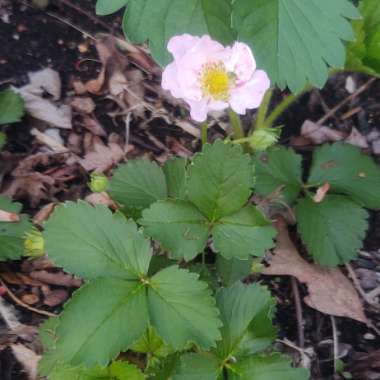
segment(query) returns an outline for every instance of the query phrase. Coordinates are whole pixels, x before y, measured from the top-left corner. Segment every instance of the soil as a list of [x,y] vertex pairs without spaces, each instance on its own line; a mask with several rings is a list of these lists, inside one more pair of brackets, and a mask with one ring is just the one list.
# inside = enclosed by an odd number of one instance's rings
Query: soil
[[[27,73],[51,66],[60,73],[63,83],[63,93],[71,92],[74,79],[86,80],[97,76],[101,67],[93,41],[86,34],[93,36],[100,32],[111,32],[121,35],[121,14],[103,18],[100,23],[87,15],[95,15],[93,0],[62,1],[51,0],[47,9],[37,9],[25,1],[0,0],[0,90],[10,85],[19,86],[28,82]],[[316,121],[326,114],[326,107],[331,108],[347,97],[345,86],[348,74],[340,74],[333,77],[323,90],[306,94],[287,111],[278,122],[284,126],[281,143],[288,144],[291,138],[298,135],[303,122],[307,119]],[[331,318],[303,305],[303,315],[305,323],[305,347],[312,347],[315,353],[312,365],[313,379],[344,379],[339,375],[333,375]],[[340,348],[347,351],[341,358],[357,380],[367,380],[363,371],[357,370],[357,353],[364,353],[364,361],[368,359],[368,367],[372,361],[371,353],[380,350],[380,342],[374,331],[361,323],[342,318],[336,318]],[[380,115],[380,81],[376,81],[367,92],[357,97],[328,122],[347,132],[354,126],[364,134],[377,129]],[[263,280],[270,287],[278,301],[276,322],[279,327],[280,338],[297,343],[298,336],[290,278],[267,278]],[[360,256],[353,267],[380,271],[380,212],[371,212],[370,226],[363,250],[370,255]],[[8,133],[7,151],[14,157],[24,157],[36,153],[36,146],[32,141],[27,120],[17,124]],[[199,149],[199,142],[178,127],[155,121],[149,125],[149,132],[164,145],[168,138],[178,139],[190,152]],[[152,158],[159,157],[166,152],[163,148],[146,138],[147,130],[140,127],[141,120],[137,119],[131,125],[132,142],[138,147],[136,155],[144,155]],[[8,348],[0,352],[0,380],[23,380],[27,378],[20,365]],[[116,132],[124,139],[125,133],[122,123],[116,124],[104,115],[109,111],[110,103],[101,97],[94,97],[97,104],[96,114],[107,133]],[[86,193],[88,177],[85,173],[76,177],[72,190],[56,195],[56,200],[83,198]],[[43,319],[16,306],[23,323],[37,326]],[[380,323],[380,317],[370,308],[366,308],[367,314],[374,325]],[[36,206],[25,203],[26,210],[34,213],[51,200],[47,199]],[[340,117],[346,111],[356,107],[362,108],[355,115],[342,121]],[[224,129],[217,126],[211,130],[211,138],[225,135]],[[311,147],[297,149],[304,155],[306,163],[310,161]],[[356,74],[351,75],[359,86],[369,78]],[[8,270],[20,271],[21,262],[7,265]],[[274,98],[274,104],[283,96],[279,91]],[[3,328],[0,322],[0,350],[2,343]],[[307,294],[306,289],[300,286],[301,296]],[[17,293],[20,289],[17,285],[11,288]],[[77,9],[84,10],[87,14],[80,13]],[[49,311],[59,311],[59,306]],[[380,376],[367,379],[380,379]],[[66,4],[75,4],[74,8]],[[295,353],[288,347],[289,352]]]

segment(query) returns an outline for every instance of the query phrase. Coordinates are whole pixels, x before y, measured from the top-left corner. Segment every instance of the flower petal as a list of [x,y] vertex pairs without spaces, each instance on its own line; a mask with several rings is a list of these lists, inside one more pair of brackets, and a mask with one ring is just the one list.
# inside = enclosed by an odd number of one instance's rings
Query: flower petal
[[175,60],[181,59],[191,48],[195,46],[200,39],[199,37],[193,36],[189,34],[182,34],[184,35],[175,36],[170,39],[167,46],[168,50],[173,56]]
[[247,109],[251,109],[258,108],[261,103],[265,93],[270,87],[270,81],[265,71],[257,70],[253,75],[251,80],[247,83],[241,86],[236,88],[232,91],[229,103],[234,111],[240,114],[245,114]]
[[179,98],[183,97],[183,93],[180,87],[178,79],[178,75],[177,66],[175,62],[173,62],[167,66],[166,67],[163,72],[162,77],[161,85],[164,90],[169,90],[174,97]]
[[250,80],[256,69],[256,63],[251,50],[247,44],[239,42],[235,42],[235,43],[230,50],[230,57],[225,63],[227,70],[232,72],[236,75],[237,79],[237,85],[241,84]]
[[207,118],[208,110],[209,112],[208,104],[207,100],[203,99],[200,101],[187,101],[187,102],[190,107],[190,115],[192,119],[198,122],[204,122]]

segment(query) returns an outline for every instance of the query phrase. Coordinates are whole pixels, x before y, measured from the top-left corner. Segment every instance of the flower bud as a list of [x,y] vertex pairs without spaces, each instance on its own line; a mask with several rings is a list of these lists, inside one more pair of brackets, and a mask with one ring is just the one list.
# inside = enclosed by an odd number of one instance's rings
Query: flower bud
[[25,235],[24,248],[26,256],[35,257],[39,257],[44,255],[45,253],[45,246],[44,239],[41,232],[37,229],[33,229]]
[[262,263],[262,259],[260,258],[256,258],[258,259],[253,259],[252,262],[251,269],[251,273],[256,274],[261,273],[264,268],[264,264]]
[[100,193],[106,190],[108,186],[109,182],[107,177],[103,174],[94,172],[91,175],[89,184],[88,185],[92,192],[96,193]]
[[276,143],[278,141],[280,133],[280,129],[268,128],[261,128],[263,129],[258,129],[254,131],[251,137],[250,142],[251,147],[256,151],[261,151],[265,150]]

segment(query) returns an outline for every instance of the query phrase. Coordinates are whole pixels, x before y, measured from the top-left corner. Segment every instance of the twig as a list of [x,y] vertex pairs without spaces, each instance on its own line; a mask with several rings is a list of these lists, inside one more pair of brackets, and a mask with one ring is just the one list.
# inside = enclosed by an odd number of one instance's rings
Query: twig
[[22,307],[32,312],[42,315],[50,317],[56,317],[56,314],[44,310],[40,310],[30,306],[25,303],[18,298],[10,289],[4,282],[0,277],[0,284],[7,292],[7,293],[12,300],[17,304]]
[[303,317],[301,301],[298,287],[296,279],[292,276],[291,277],[291,283],[292,289],[295,305],[296,311],[297,325],[299,341],[299,346],[303,349],[305,344],[304,333],[303,321]]
[[377,78],[371,78],[354,92],[338,104],[333,108],[324,116],[320,119],[319,118],[318,122],[315,124],[322,125],[331,117],[341,108],[347,103],[356,97],[367,89]]
[[360,295],[361,295],[365,302],[366,302],[373,307],[378,310],[380,310],[380,305],[378,305],[370,295],[365,292],[361,286],[359,281],[352,267],[349,263],[346,263],[345,266],[349,274],[350,278],[351,278],[356,289]]
[[334,366],[334,373],[337,373],[337,361],[339,357],[339,350],[338,335],[337,330],[335,317],[334,316],[330,316],[332,326],[333,338],[333,346]]
[[125,120],[125,139],[124,152],[125,156],[127,155],[129,147],[130,139],[130,126],[132,113],[130,112],[127,113]]

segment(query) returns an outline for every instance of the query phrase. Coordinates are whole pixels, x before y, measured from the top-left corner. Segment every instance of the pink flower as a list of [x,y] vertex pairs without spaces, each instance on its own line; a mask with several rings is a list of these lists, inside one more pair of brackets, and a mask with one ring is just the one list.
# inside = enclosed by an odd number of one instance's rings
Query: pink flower
[[201,122],[205,121],[209,111],[226,109],[230,107],[239,114],[245,114],[247,109],[258,108],[266,91],[270,86],[270,82],[266,73],[261,70],[256,70],[256,63],[251,50],[248,45],[237,41],[232,47],[225,47],[208,36],[198,37],[185,34],[171,38],[168,44],[168,50],[174,56],[174,61],[165,68],[162,78],[162,86],[165,90],[169,90],[174,97],[181,98],[190,106],[191,116],[194,120]]

